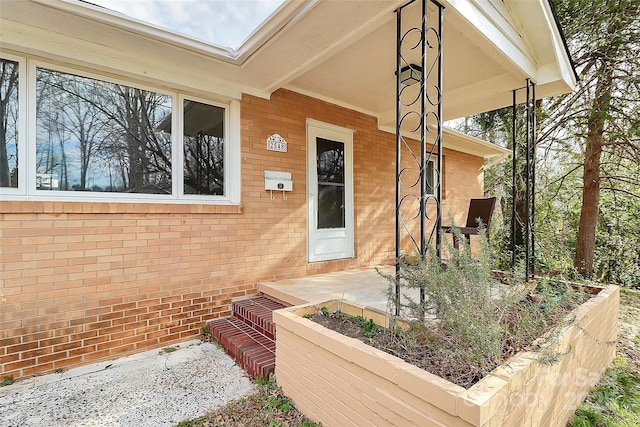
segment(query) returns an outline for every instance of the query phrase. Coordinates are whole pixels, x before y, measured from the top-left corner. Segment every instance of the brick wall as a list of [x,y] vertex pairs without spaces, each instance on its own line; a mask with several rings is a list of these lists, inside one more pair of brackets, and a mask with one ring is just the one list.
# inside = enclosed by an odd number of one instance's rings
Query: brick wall
[[[268,100],[245,95],[241,103],[242,173],[242,206],[231,206],[74,202],[0,201],[0,374],[18,377],[60,369],[167,345],[195,337],[206,320],[229,315],[229,302],[234,298],[256,293],[256,282],[392,262],[394,247],[394,135],[378,131],[375,118],[281,89]],[[310,264],[306,262],[306,118],[354,129],[354,185],[356,258]],[[447,191],[446,209],[466,211],[469,197],[482,196],[481,158],[445,150]],[[291,171],[295,188],[286,201],[279,197],[272,201],[264,188],[264,169]],[[288,140],[288,153],[267,152],[265,139],[276,132]]]

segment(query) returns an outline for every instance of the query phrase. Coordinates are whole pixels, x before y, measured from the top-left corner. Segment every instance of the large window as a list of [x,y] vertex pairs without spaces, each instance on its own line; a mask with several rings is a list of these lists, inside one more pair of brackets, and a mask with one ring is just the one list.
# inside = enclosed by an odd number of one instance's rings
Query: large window
[[[42,190],[172,194],[171,132],[171,97],[150,91],[54,71],[38,67],[36,75],[36,187]],[[158,127],[167,118],[170,124],[165,127]]]
[[[239,130],[230,130],[230,122],[239,127],[238,101],[223,104],[165,91],[50,66],[29,61],[27,70],[20,69],[17,62],[3,58],[0,79],[0,186],[20,189],[16,194],[46,198],[67,198],[123,200],[196,200],[215,203],[239,203]],[[21,148],[18,137],[18,113],[21,102],[29,105],[28,137]],[[28,99],[17,90],[19,79],[28,79],[35,88]],[[18,152],[27,154],[27,172],[22,179],[18,175]]]

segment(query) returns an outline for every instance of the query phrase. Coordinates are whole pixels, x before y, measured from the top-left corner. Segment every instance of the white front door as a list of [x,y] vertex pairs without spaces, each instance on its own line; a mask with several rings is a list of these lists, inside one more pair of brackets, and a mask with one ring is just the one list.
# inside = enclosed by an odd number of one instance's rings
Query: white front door
[[348,129],[308,119],[307,123],[308,171],[308,261],[312,262],[354,257],[354,222],[353,199],[353,131]]

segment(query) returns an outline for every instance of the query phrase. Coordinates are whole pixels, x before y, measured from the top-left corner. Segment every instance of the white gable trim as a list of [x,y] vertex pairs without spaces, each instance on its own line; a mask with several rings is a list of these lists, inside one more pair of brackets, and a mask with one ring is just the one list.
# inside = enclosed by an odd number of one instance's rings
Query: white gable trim
[[480,35],[499,49],[509,61],[526,75],[533,76],[537,74],[537,65],[531,55],[528,47],[512,21],[508,21],[503,17],[510,14],[505,11],[506,7],[502,2],[463,0],[447,0],[450,7],[449,11],[453,11],[460,17],[476,28]]

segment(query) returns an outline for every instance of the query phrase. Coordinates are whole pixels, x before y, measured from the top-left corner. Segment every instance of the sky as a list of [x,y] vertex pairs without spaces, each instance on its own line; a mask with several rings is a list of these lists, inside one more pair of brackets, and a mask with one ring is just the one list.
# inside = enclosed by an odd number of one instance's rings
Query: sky
[[91,3],[120,12],[131,17],[180,34],[205,42],[223,47],[237,49],[248,36],[273,12],[282,4],[284,0],[87,0]]

